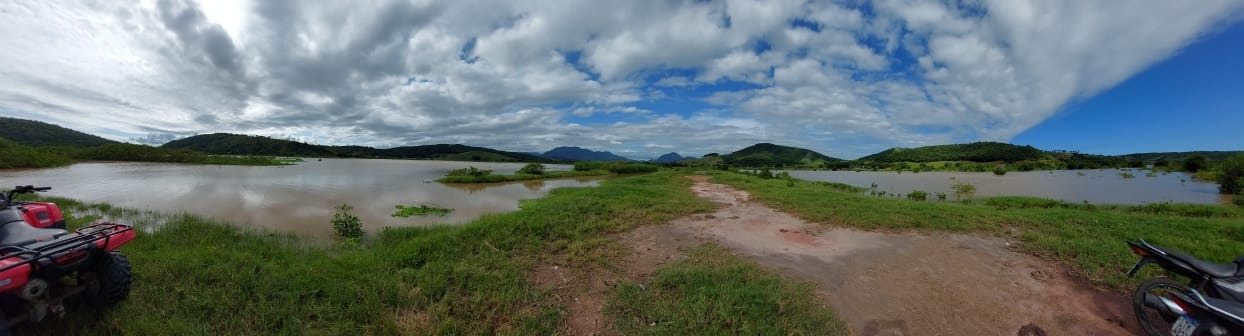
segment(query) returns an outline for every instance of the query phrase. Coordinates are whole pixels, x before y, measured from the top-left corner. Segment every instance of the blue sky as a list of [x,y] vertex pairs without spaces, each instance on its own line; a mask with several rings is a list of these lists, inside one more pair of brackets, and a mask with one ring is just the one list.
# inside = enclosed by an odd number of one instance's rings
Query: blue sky
[[1071,104],[1052,117],[1014,138],[1013,142],[1048,149],[1061,149],[1104,154],[1206,150],[1244,150],[1244,24],[1237,23],[1222,31],[1210,35],[1185,49],[1179,54],[1155,65],[1115,87],[1082,102]]
[[617,2],[480,0],[476,1],[398,0],[355,2],[295,0],[162,0],[86,2],[0,2],[0,45],[0,115],[42,120],[114,139],[152,144],[201,133],[226,132],[272,136],[322,144],[384,147],[455,143],[524,152],[542,152],[558,146],[578,146],[644,160],[672,151],[687,155],[730,152],[760,142],[799,146],[848,160],[889,148],[983,141],[999,141],[1095,153],[1239,149],[1241,58],[1244,0],[1094,2],[1077,0],[820,0],[621,1]]

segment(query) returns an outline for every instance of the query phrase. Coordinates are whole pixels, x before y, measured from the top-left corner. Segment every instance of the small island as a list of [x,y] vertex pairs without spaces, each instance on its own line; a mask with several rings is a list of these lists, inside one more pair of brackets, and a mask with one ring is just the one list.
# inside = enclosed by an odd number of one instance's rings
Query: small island
[[604,176],[616,174],[632,174],[654,172],[660,169],[658,165],[620,161],[618,162],[576,162],[573,170],[565,171],[548,171],[544,165],[537,163],[528,164],[513,174],[506,175],[500,174],[495,174],[490,170],[479,169],[473,166],[461,169],[452,170],[444,177],[436,181],[443,183],[493,183],[528,180],[599,176]]

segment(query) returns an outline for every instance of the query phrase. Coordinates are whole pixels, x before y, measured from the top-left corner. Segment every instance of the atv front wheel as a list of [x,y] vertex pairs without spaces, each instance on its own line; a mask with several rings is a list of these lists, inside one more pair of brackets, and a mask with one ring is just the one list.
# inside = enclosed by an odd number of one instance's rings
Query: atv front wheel
[[85,281],[87,288],[84,295],[87,300],[98,305],[114,305],[126,298],[131,289],[132,279],[131,266],[127,258],[119,252],[107,252],[91,269],[81,276],[81,281]]

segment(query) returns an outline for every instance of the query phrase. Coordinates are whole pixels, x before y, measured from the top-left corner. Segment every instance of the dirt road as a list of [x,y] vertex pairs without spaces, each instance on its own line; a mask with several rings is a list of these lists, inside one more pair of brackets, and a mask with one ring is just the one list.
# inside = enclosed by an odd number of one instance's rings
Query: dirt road
[[1059,266],[1013,250],[1006,239],[959,234],[880,233],[815,225],[750,200],[748,193],[724,185],[708,183],[705,177],[696,177],[692,190],[698,195],[722,205],[716,212],[679,219],[664,226],[642,228],[623,236],[623,241],[634,249],[631,264],[643,269],[655,268],[652,261],[664,261],[702,240],[712,240],[785,275],[816,284],[821,295],[858,335],[1137,335],[1127,297],[1089,288],[1069,278]]

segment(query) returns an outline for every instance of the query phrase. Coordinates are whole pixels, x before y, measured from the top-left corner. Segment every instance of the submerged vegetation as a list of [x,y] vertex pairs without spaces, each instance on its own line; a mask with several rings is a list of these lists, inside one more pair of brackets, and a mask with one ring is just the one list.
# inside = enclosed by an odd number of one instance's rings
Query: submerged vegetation
[[437,216],[445,216],[454,211],[454,209],[428,206],[426,205],[413,206],[409,207],[401,205],[395,205],[396,211],[390,216],[395,217],[403,217],[436,215]]
[[653,164],[620,162],[579,162],[574,165],[574,169],[569,171],[547,171],[543,165],[533,163],[527,165],[520,169],[514,174],[507,175],[495,174],[491,171],[470,167],[450,171],[447,175],[436,181],[443,183],[493,183],[528,180],[579,177],[602,176],[617,174],[627,174],[648,173],[658,171],[661,167]]
[[480,170],[473,167],[468,167],[466,172],[451,172],[446,176],[436,180],[437,182],[446,183],[495,183],[515,181],[580,177],[603,176],[612,174],[612,172],[604,170],[578,171],[546,171],[539,174],[533,174],[519,173],[507,175],[495,174],[488,170]]

